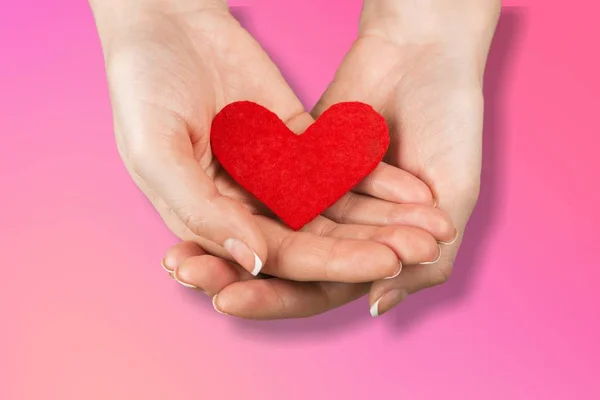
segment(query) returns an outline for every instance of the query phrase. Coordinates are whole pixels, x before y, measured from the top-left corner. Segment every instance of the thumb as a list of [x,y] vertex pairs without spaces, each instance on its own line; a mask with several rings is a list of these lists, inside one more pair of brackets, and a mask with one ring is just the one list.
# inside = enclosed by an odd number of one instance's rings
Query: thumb
[[265,238],[250,212],[242,204],[220,193],[211,178],[207,175],[193,155],[192,147],[188,137],[173,135],[165,145],[163,140],[160,146],[148,142],[143,145],[144,149],[136,151],[128,161],[133,172],[140,177],[146,186],[162,199],[183,224],[194,234],[211,241],[225,248],[241,266],[254,275],[259,273],[267,257],[267,247]]

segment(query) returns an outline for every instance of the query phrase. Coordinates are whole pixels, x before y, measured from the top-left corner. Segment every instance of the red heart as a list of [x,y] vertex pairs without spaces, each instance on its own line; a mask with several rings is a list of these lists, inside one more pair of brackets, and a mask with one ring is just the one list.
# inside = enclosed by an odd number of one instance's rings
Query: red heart
[[268,207],[291,228],[297,230],[313,219],[343,196],[372,171],[382,159],[389,145],[389,132],[384,118],[368,105],[356,102],[339,103],[332,106],[301,135],[296,135],[271,111],[253,102],[243,101],[230,104],[222,109],[213,120],[211,134],[211,145],[213,153],[224,169],[242,186]]

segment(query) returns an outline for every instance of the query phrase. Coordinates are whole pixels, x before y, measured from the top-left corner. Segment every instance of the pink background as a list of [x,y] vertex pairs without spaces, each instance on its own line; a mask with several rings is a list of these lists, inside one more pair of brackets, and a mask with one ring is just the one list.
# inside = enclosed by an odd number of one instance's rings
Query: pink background
[[[597,4],[587,0],[564,2],[506,0],[486,79],[485,157],[482,195],[450,283],[411,297],[399,310],[379,319],[371,319],[365,299],[311,320],[260,323],[236,320],[214,313],[209,301],[175,284],[158,265],[165,249],[175,240],[130,180],[116,153],[100,48],[88,5],[81,0],[4,2],[0,10],[0,241],[3,271],[0,281],[0,399],[350,399],[600,399],[600,320],[597,290],[600,275],[597,236],[600,217],[598,111],[599,74]],[[239,1],[238,13],[276,59],[309,108],[316,101],[354,37],[360,6],[359,0]]]

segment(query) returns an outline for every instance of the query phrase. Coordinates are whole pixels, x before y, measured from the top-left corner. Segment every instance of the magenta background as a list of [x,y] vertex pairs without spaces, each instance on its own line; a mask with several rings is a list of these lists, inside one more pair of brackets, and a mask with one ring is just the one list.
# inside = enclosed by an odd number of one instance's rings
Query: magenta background
[[[347,399],[600,399],[600,319],[597,289],[600,276],[597,237],[600,220],[598,98],[600,88],[598,48],[599,28],[596,2],[506,1],[486,79],[486,114],[483,192],[450,283],[411,297],[398,311],[372,320],[365,300],[311,320],[260,323],[235,320],[215,313],[209,301],[175,284],[158,265],[164,251],[174,239],[130,180],[115,150],[102,58],[91,15],[83,0],[4,2],[0,10],[0,240],[3,272],[0,281],[0,399]],[[316,101],[354,37],[361,2],[357,0],[239,1],[244,22],[276,59],[309,108]]]

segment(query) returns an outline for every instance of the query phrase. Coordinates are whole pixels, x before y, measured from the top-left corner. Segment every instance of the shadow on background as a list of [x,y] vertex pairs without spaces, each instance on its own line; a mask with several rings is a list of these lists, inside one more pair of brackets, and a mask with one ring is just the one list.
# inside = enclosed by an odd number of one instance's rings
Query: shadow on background
[[[502,143],[503,138],[506,90],[513,53],[526,17],[526,9],[522,7],[504,7],[499,22],[489,56],[486,70],[484,90],[485,96],[485,112],[482,181],[480,197],[476,208],[468,226],[450,281],[441,286],[427,290],[412,296],[401,306],[390,312],[392,329],[398,332],[403,332],[411,329],[420,321],[446,306],[459,304],[467,298],[483,259],[496,219],[497,204],[501,194],[498,189],[502,187],[502,169],[500,153],[505,147]],[[247,336],[267,337],[272,340],[286,340],[292,338],[318,336],[333,334],[358,326],[371,318],[368,314],[368,305],[364,298],[346,306],[319,316],[306,319],[260,322],[235,320],[236,327]],[[232,7],[232,13],[243,25],[249,28],[248,10],[243,7]]]
[[252,32],[252,29],[250,25],[251,21],[250,15],[250,11],[249,7],[245,6],[230,6],[230,12],[235,18],[247,31]]

